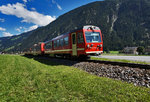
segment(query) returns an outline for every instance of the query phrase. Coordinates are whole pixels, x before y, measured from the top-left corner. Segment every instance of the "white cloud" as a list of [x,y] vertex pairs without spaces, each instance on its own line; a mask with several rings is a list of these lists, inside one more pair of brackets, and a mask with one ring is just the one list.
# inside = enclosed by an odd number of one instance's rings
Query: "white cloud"
[[57,8],[60,10],[62,10],[62,7],[54,0],[52,0],[52,3],[57,5]]
[[31,31],[38,28],[38,25],[34,25],[30,27],[29,27],[28,31]]
[[15,29],[16,31],[21,32],[22,30],[26,30],[25,29],[24,27],[20,27]]
[[36,11],[36,9],[32,7],[31,10]]
[[5,37],[9,36],[13,36],[14,35],[8,32],[3,32],[3,36]]
[[20,22],[24,22],[31,23],[41,26],[44,26],[55,20],[56,18],[55,16],[53,17],[49,15],[44,15],[39,13],[35,11],[30,11],[26,9],[24,4],[18,3],[14,4],[11,4],[13,5],[9,4],[0,6],[0,10],[3,14],[10,15],[14,15],[19,18],[20,18],[24,19]]
[[23,29],[23,27],[20,27],[18,28]]
[[0,17],[0,22],[5,22],[5,19],[1,18]]
[[6,29],[1,27],[0,26],[0,31],[6,31]]
[[58,9],[61,10],[62,10],[62,7],[58,4],[56,4]]
[[28,0],[24,0],[22,1],[26,3],[27,1]]
[[21,32],[21,29],[20,28],[16,28],[16,31]]
[[26,32],[31,31],[38,28],[40,26],[36,25],[32,25],[34,26],[30,26],[29,28],[23,27],[19,27],[15,29],[16,31],[21,32]]
[[36,25],[32,25],[34,26],[30,26],[29,28],[24,27],[20,27],[15,30],[26,32],[31,31],[38,28],[40,26]]

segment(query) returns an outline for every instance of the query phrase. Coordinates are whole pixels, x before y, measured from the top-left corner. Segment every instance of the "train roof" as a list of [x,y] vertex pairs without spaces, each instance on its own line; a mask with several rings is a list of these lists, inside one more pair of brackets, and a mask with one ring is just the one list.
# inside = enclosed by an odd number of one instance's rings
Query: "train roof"
[[77,28],[74,30],[68,32],[60,35],[56,37],[51,40],[45,42],[43,43],[48,43],[49,42],[60,38],[63,37],[63,36],[76,31],[79,30],[86,29],[99,30],[100,30],[100,28],[96,26],[90,25],[87,25]]
[[82,29],[91,29],[96,30],[100,30],[100,28],[96,26],[90,25],[86,25],[85,27],[84,25]]
[[60,35],[52,39],[53,40],[59,39],[60,38],[64,36],[65,35],[69,34],[70,33],[67,33]]
[[100,28],[96,26],[90,25],[86,25],[81,27],[75,29],[75,30],[70,31],[70,33],[71,33],[78,30],[85,29],[100,30]]

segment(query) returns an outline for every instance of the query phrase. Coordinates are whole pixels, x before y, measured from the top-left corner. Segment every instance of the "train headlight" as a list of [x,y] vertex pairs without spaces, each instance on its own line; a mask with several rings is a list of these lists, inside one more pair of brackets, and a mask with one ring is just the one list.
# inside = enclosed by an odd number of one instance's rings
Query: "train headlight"
[[87,47],[88,48],[91,46],[88,44]]
[[100,47],[102,47],[102,44],[100,44]]
[[96,46],[98,47],[102,47],[104,45],[101,44],[99,45]]
[[91,44],[91,47],[93,47],[93,44]]

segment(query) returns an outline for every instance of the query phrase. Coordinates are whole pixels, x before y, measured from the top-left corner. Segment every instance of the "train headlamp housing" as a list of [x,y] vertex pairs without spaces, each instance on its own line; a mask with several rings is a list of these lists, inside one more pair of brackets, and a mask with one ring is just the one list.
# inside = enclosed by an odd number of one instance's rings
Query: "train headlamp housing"
[[98,47],[102,47],[102,44],[98,45],[96,46]]
[[102,47],[102,44],[100,44],[100,47]]
[[87,48],[90,48],[90,45],[88,43]]

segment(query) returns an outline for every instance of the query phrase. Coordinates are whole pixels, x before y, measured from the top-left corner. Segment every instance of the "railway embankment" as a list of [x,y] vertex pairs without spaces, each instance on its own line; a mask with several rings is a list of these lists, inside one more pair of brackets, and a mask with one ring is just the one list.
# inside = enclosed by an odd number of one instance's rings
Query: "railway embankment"
[[113,65],[108,64],[104,64],[89,62],[82,62],[78,63],[74,65],[73,66],[77,68],[79,68],[88,72],[92,74],[94,74],[101,77],[106,77],[115,79],[125,81],[131,83],[133,83],[136,87],[137,85],[141,86],[145,86],[150,88],[150,69],[143,69],[136,67],[138,68],[133,68],[125,66]]
[[[56,59],[54,58],[50,60],[61,64],[62,64],[75,67],[83,70],[89,73],[102,77],[106,77],[118,80],[121,80],[129,83],[133,83],[136,86],[144,86],[150,88],[150,70],[149,65],[140,64],[131,64],[130,62],[129,66],[127,62],[126,64],[124,63],[116,62],[116,63],[104,61],[105,64],[102,63],[102,61],[73,61],[62,59]],[[112,65],[113,64],[115,65]],[[139,65],[139,68],[138,66]]]

